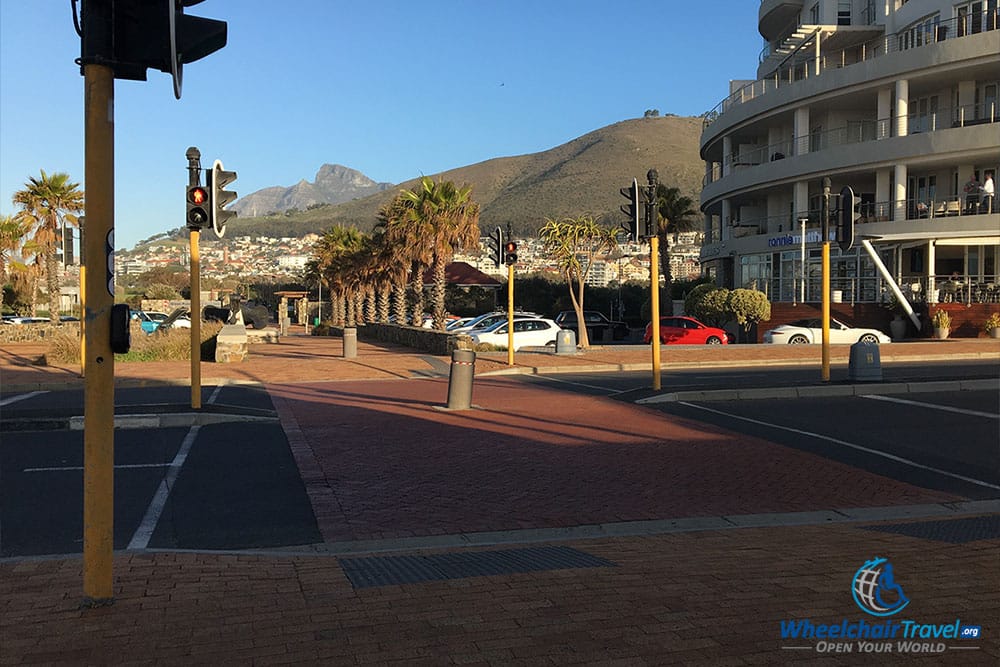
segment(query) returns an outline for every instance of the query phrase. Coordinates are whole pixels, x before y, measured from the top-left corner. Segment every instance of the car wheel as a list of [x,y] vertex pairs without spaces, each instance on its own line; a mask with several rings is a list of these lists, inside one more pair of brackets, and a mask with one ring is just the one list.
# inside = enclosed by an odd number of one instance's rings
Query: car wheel
[[721,339],[716,336],[711,336],[706,340],[706,344],[711,345],[721,345],[722,343]]
[[879,342],[878,337],[873,334],[864,334],[859,340],[859,342],[871,344],[878,344]]
[[806,344],[809,342],[806,336],[801,334],[797,334],[792,336],[789,340],[789,344]]
[[665,337],[661,336],[660,337],[660,343],[662,344],[666,344],[667,342]]
[[553,347],[556,345],[556,341],[554,340],[553,340],[546,343],[545,344],[546,347]]

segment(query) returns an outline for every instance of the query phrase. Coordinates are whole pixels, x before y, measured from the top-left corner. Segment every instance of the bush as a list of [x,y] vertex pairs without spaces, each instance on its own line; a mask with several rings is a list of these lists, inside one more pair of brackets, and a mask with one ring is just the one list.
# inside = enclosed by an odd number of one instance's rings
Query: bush
[[745,332],[749,332],[756,323],[769,320],[771,316],[771,305],[766,295],[762,291],[738,288],[730,292],[728,300],[728,309],[732,316],[741,326]]
[[[127,354],[115,354],[115,362],[142,361],[171,361],[190,360],[190,329],[171,329],[165,332],[146,334],[137,323],[133,323],[131,330],[131,348]],[[80,363],[80,339],[76,333],[57,332],[46,338],[48,344],[46,355],[48,360],[62,363]],[[202,348],[219,333],[222,326],[219,322],[202,323],[201,330]],[[206,358],[203,351],[202,358]]]
[[950,329],[951,325],[951,318],[949,313],[943,309],[938,309],[932,317],[932,323],[934,328],[939,329]]

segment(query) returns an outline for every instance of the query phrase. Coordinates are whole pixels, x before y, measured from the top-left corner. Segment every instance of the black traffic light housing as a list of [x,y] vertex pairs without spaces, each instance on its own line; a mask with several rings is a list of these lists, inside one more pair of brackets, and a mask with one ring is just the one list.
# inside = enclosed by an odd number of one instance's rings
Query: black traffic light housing
[[497,227],[490,239],[490,257],[497,269],[503,265],[503,234],[501,228]]
[[620,189],[621,194],[630,201],[627,205],[623,205],[619,208],[626,216],[626,222],[622,223],[621,227],[627,232],[633,241],[639,240],[639,187],[636,179],[634,177],[630,187]]
[[517,243],[509,239],[504,245],[504,263],[509,266],[514,264],[518,261],[517,252]]
[[237,179],[237,172],[224,170],[223,164],[219,160],[215,160],[211,171],[208,175],[208,185],[211,193],[210,198],[210,215],[211,225],[216,234],[220,238],[224,236],[226,222],[238,214],[234,211],[228,211],[224,209],[238,197],[235,191],[226,190],[225,187]]
[[131,339],[130,323],[131,317],[130,308],[128,304],[113,304],[111,311],[110,324],[110,348],[113,353],[120,354],[128,353],[130,349]]
[[82,14],[81,65],[100,64],[111,66],[115,79],[146,80],[146,71],[149,67],[172,74],[175,97],[181,97],[182,65],[196,61],[224,47],[227,42],[227,22],[184,14],[184,8],[201,2],[201,0],[84,0]]
[[842,189],[840,195],[840,204],[836,236],[837,243],[843,252],[850,250],[854,243],[854,225],[860,217],[860,198],[855,196],[851,187],[847,186]]
[[199,185],[195,185],[187,187],[186,194],[186,223],[188,228],[192,230],[200,230],[209,224],[210,218],[209,211],[211,204],[210,197],[208,189]]

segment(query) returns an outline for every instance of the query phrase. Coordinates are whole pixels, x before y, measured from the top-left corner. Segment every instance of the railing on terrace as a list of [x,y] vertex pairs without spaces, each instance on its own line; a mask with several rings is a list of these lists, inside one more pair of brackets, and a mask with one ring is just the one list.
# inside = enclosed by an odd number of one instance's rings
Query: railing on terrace
[[[819,72],[816,72],[816,57],[796,59],[779,67],[772,76],[749,83],[733,93],[703,115],[703,129],[707,128],[732,108],[780,88],[814,76],[819,76],[829,68],[838,69],[893,53],[931,45],[950,39],[960,38],[997,29],[1000,9],[923,25],[898,33],[889,34],[836,52],[821,53],[819,60]],[[796,50],[801,50],[809,41],[803,41]],[[809,39],[816,39],[815,35]]]
[[[966,195],[918,199],[914,198],[891,201],[865,202],[859,205],[859,224],[882,222],[900,222],[927,219],[941,219],[942,224],[947,224],[949,218],[972,215],[983,215],[997,212],[997,204],[994,200],[992,210],[987,210],[988,203],[979,192]],[[737,238],[750,236],[783,233],[795,235],[801,233],[801,219],[806,218],[807,243],[813,243],[820,240],[817,229],[820,219],[820,211],[810,211],[793,217],[788,214],[729,221],[729,226],[733,228],[732,237]],[[838,206],[837,197],[831,197],[831,216]]]
[[[911,304],[924,303],[1000,303],[1000,283],[996,275],[984,274],[980,275],[938,275],[932,277],[933,289],[927,290],[930,282],[926,276],[896,275],[895,279],[903,294]],[[850,303],[879,303],[888,306],[892,301],[892,293],[886,281],[880,276],[856,276],[846,277],[830,276],[830,287],[833,299],[837,302]],[[817,302],[821,300],[822,290],[821,277],[810,272],[803,287],[798,265],[794,276],[777,276],[749,281],[743,286],[752,289],[762,289],[771,300],[796,301],[804,295],[804,302]]]
[[861,143],[899,136],[905,127],[909,135],[996,122],[1000,121],[1000,109],[995,101],[976,105],[964,105],[954,108],[941,109],[932,113],[914,113],[902,118],[852,122],[846,126],[753,148],[741,148],[737,154],[725,156],[722,164],[715,163],[710,173],[703,178],[703,186],[718,180],[733,169],[757,166],[778,160],[820,151],[834,147]]

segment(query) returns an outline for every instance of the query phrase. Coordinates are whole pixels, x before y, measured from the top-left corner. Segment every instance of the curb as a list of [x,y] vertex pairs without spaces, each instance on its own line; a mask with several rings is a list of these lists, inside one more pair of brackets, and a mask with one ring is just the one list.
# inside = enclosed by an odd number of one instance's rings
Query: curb
[[634,402],[641,405],[685,401],[726,401],[756,399],[778,399],[815,398],[877,394],[912,394],[936,392],[980,390],[1000,390],[1000,379],[982,379],[978,380],[932,381],[916,383],[864,384],[842,385],[825,385],[804,387],[766,388],[739,390],[717,390],[674,392],[640,399]]

